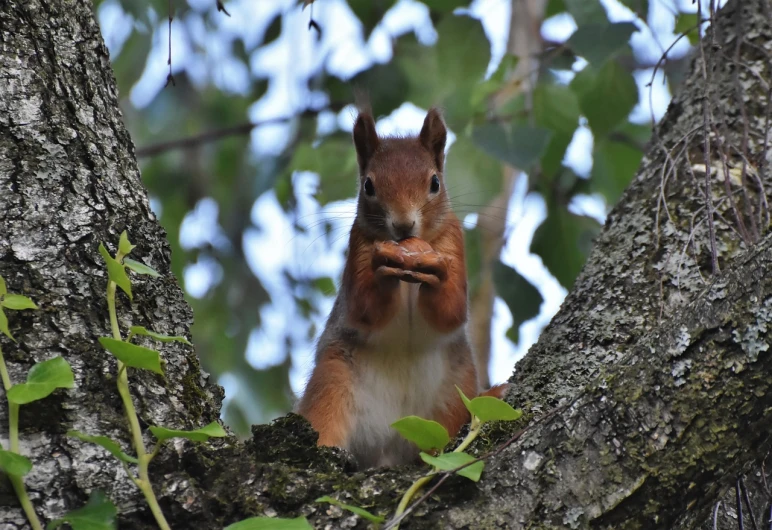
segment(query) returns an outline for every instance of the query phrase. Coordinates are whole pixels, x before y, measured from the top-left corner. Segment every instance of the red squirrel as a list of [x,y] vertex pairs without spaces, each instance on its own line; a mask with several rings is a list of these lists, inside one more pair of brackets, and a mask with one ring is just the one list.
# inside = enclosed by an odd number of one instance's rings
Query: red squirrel
[[[456,390],[456,384],[469,397],[478,395],[476,370],[466,328],[468,296],[462,225],[451,209],[443,175],[447,129],[438,109],[429,109],[418,137],[378,137],[370,110],[361,110],[352,129],[360,173],[357,212],[350,234],[349,247],[339,293],[317,347],[315,369],[295,410],[306,418],[319,434],[318,445],[343,447],[352,453],[361,467],[388,466],[410,462],[416,458],[419,450],[389,426],[403,416],[414,415],[437,421],[454,437],[471,418]],[[484,394],[502,397],[508,385],[498,385]]]

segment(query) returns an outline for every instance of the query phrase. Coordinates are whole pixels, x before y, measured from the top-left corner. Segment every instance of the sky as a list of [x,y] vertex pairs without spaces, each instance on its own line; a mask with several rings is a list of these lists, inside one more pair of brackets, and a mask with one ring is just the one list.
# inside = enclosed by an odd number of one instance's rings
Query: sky
[[[325,102],[325,95],[308,90],[305,79],[322,65],[345,80],[372,63],[391,59],[390,39],[411,30],[422,43],[431,44],[437,38],[424,5],[414,0],[401,0],[387,14],[365,43],[360,24],[343,0],[318,0],[314,18],[325,30],[319,40],[308,30],[309,10],[302,11],[294,0],[259,2],[252,0],[231,0],[226,4],[233,17],[214,16],[215,30],[205,26],[201,12],[211,8],[212,0],[187,0],[193,9],[183,24],[172,24],[173,71],[185,71],[196,85],[212,83],[228,93],[246,94],[251,78],[270,78],[268,93],[250,108],[250,120],[261,121],[289,115],[294,111]],[[250,363],[261,369],[284,362],[284,334],[297,316],[281,270],[289,263],[299,276],[329,276],[339,281],[347,232],[354,217],[354,200],[319,206],[311,196],[318,180],[315,174],[303,172],[294,176],[299,199],[298,222],[309,225],[308,234],[295,234],[292,220],[281,209],[272,191],[258,198],[250,214],[255,227],[243,235],[248,262],[271,296],[272,304],[261,307],[262,326],[251,333],[247,354]],[[508,237],[500,258],[539,288],[544,300],[538,317],[520,326],[520,344],[514,345],[503,335],[513,322],[507,306],[498,298],[494,307],[492,361],[489,370],[492,383],[503,382],[563,302],[566,292],[543,266],[539,257],[528,252],[533,233],[545,216],[544,202],[539,196],[527,193],[527,179],[521,174],[511,200],[507,219]],[[653,64],[675,38],[673,12],[696,10],[689,0],[652,1],[648,27],[615,0],[601,0],[611,21],[633,21],[640,28],[629,41],[638,58]],[[130,102],[139,109],[149,104],[166,83],[168,26],[165,19],[152,16],[154,43],[143,74],[130,91]],[[474,0],[467,13],[481,20],[492,47],[489,73],[495,69],[505,50],[510,12],[510,0]],[[225,237],[217,225],[217,203],[204,198],[185,219],[180,233],[181,244],[187,249]],[[635,73],[642,100],[631,114],[631,120],[644,124],[663,115],[671,97],[661,77],[649,86],[652,70]],[[97,13],[111,55],[119,54],[133,22],[116,0],[105,0]],[[426,110],[407,103],[376,123],[379,134],[415,133],[420,129]],[[313,365],[314,345],[300,329],[293,337],[291,384],[296,393],[301,392]],[[230,55],[230,42],[237,37],[256,45],[276,12],[283,12],[283,30],[280,38],[252,53],[248,68]],[[191,296],[203,296],[223,273],[214,260],[201,260],[185,269],[185,286]],[[592,167],[592,133],[580,123],[564,162],[584,177]],[[289,138],[288,125],[277,124],[256,127],[250,141],[255,153],[280,153]],[[559,15],[545,22],[541,34],[555,41],[565,41],[577,27],[569,15]],[[571,205],[575,211],[594,216],[603,223],[607,206],[600,197],[583,197]],[[339,113],[320,116],[320,130],[336,127],[351,131],[354,109],[346,108]],[[331,247],[315,226],[322,217],[330,220],[340,235]],[[321,330],[334,298],[319,298],[324,315],[315,322],[317,330]],[[672,49],[673,57],[685,54],[689,46],[685,38]],[[233,377],[220,380],[229,396],[236,391]],[[477,221],[472,214],[463,220],[470,228]],[[563,81],[569,82],[573,73],[563,72]],[[584,67],[581,60],[574,65],[574,72]],[[352,174],[352,194],[357,184]],[[452,149],[452,134],[447,148]]]

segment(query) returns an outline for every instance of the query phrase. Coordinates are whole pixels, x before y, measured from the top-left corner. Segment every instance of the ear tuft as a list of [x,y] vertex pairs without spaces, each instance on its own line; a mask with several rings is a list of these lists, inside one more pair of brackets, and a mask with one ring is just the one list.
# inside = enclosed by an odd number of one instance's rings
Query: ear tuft
[[419,140],[424,147],[431,152],[434,157],[438,170],[442,172],[444,161],[444,151],[447,135],[447,131],[446,126],[440,112],[437,108],[431,108],[428,112],[424,121],[423,126],[419,135]]
[[374,120],[369,110],[361,110],[356,120],[353,130],[353,138],[356,150],[361,173],[364,173],[366,167],[369,161],[379,146],[379,140],[376,132]]

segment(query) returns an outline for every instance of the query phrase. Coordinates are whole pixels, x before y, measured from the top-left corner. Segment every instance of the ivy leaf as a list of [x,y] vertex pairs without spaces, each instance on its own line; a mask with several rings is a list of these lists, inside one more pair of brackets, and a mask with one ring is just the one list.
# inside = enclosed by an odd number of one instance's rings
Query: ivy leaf
[[161,442],[171,438],[182,438],[197,442],[205,442],[211,437],[224,437],[228,435],[223,428],[215,421],[202,428],[190,431],[169,429],[164,427],[151,426],[149,428],[153,435]]
[[112,257],[108,252],[102,243],[100,243],[99,252],[102,256],[106,264],[109,279],[114,282],[126,293],[130,300],[132,300],[131,285],[130,281],[123,265]]
[[[459,452],[453,452],[441,454],[436,457],[421,452],[420,457],[426,463],[442,471],[449,471],[457,468],[476,459],[467,453]],[[479,461],[457,471],[456,474],[466,477],[475,482],[479,481],[482,472],[484,468],[484,461]]]
[[138,463],[137,459],[123,452],[117,442],[105,436],[93,436],[74,430],[70,430],[66,432],[67,436],[76,438],[84,442],[93,443],[102,447],[112,454],[113,456],[122,461],[128,463]]
[[597,73],[588,68],[583,69],[574,79],[571,84],[571,88],[575,90],[579,98],[580,107],[587,120],[597,142],[626,119],[638,101],[638,92],[636,83],[631,73],[622,68],[616,61],[607,61]]
[[91,494],[89,500],[86,505],[81,508],[72,511],[63,517],[52,521],[46,526],[46,530],[54,530],[59,527],[64,523],[69,524],[73,530],[112,530],[116,528],[116,521],[117,509],[101,490],[94,490]]
[[522,415],[522,410],[515,409],[503,400],[490,396],[479,396],[471,400],[467,406],[471,413],[483,422],[496,421],[513,421],[519,419]]
[[227,526],[224,530],[313,530],[313,527],[310,525],[305,517],[300,517],[293,519],[288,519],[265,517],[252,517]]
[[120,236],[119,245],[119,251],[123,256],[127,256],[136,246],[130,243],[128,238],[127,233],[124,229]]
[[425,419],[415,416],[407,416],[393,423],[391,427],[397,430],[401,436],[414,444],[424,451],[441,450],[449,443],[450,439],[447,431],[442,425],[435,421]]
[[611,24],[607,23],[581,25],[571,36],[566,43],[577,55],[582,56],[590,63],[598,66],[627,46],[631,35],[637,30],[635,24],[628,22],[623,22]]
[[29,459],[21,455],[6,450],[0,449],[0,470],[9,475],[20,477],[24,476],[29,473],[33,466]]
[[456,384],[456,389],[469,412],[483,422],[492,421],[513,421],[522,417],[522,411],[514,408],[502,400],[491,396],[480,396],[470,400]]
[[6,335],[9,338],[15,342],[15,340],[10,332],[9,327],[7,316],[5,314],[2,307],[0,305],[0,331]]
[[324,496],[315,500],[315,502],[320,503],[324,502],[338,506],[370,521],[377,524],[385,522],[385,517],[377,516],[362,508],[344,503],[330,496]]
[[38,306],[29,298],[25,296],[16,294],[6,294],[4,295],[0,295],[0,305],[8,309],[15,310],[34,309],[38,309]]
[[49,360],[37,363],[31,368],[28,374],[26,383],[13,385],[7,394],[7,398],[10,402],[22,405],[45,398],[58,388],[74,388],[74,377],[70,365],[64,358],[58,356]]
[[5,281],[3,277],[1,275],[0,277],[0,296],[4,295],[7,293],[7,289]]
[[464,393],[458,385],[454,385],[461,398],[466,408],[473,414],[472,412],[471,405],[471,401]]
[[164,343],[171,342],[178,342],[193,346],[184,336],[171,336],[162,334],[149,330],[142,326],[133,326],[129,329],[131,334],[141,336],[147,336]]
[[146,265],[145,264],[129,258],[124,258],[123,263],[127,267],[136,273],[144,275],[149,275],[155,277],[160,277],[160,274],[152,268]]
[[538,290],[515,270],[498,260],[493,266],[493,277],[497,293],[508,306],[513,317],[513,324],[507,336],[511,335],[513,342],[517,342],[519,326],[524,322],[538,315],[543,299]]
[[100,337],[99,342],[105,349],[126,365],[131,367],[149,370],[159,374],[163,376],[163,371],[160,364],[160,353],[154,350],[122,341],[106,337]]

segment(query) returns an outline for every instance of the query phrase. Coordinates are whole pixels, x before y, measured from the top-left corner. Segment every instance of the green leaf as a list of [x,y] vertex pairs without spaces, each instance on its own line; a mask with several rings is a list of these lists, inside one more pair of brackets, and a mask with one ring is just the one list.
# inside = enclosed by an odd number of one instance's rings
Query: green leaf
[[149,275],[155,277],[160,277],[160,274],[152,268],[142,263],[129,258],[124,258],[123,262],[126,267],[139,274],[145,275]]
[[9,475],[20,477],[24,476],[29,473],[33,466],[30,460],[23,456],[6,450],[0,449],[0,470]]
[[372,31],[383,18],[383,16],[396,2],[396,0],[390,0],[374,2],[371,0],[349,0],[348,4],[354,13],[361,22],[363,26],[365,39],[366,41]]
[[290,171],[312,171],[320,175],[320,186],[317,198],[321,204],[353,197],[356,193],[358,184],[357,183],[358,168],[354,146],[348,137],[344,138],[340,136],[326,139],[316,149],[307,143],[302,144],[295,150],[289,167]]
[[[437,54],[437,62],[438,70],[445,79],[434,80],[442,82],[455,81],[455,86],[447,88],[452,90],[464,85],[472,85],[482,81],[490,61],[491,50],[489,41],[480,20],[466,16],[445,15],[437,25],[438,39],[434,49]],[[434,0],[434,2],[449,6],[455,0]]]
[[6,395],[9,401],[20,405],[25,404],[45,398],[58,388],[74,388],[74,377],[70,365],[64,358],[58,356],[49,360],[37,363],[31,368],[28,374],[26,383],[13,385]]
[[391,427],[397,430],[401,436],[414,444],[424,451],[441,450],[449,443],[450,439],[447,431],[442,425],[437,422],[432,420],[428,420],[415,416],[407,416],[393,423]]
[[576,91],[579,98],[580,107],[587,120],[597,142],[626,119],[638,101],[638,92],[636,83],[631,73],[622,68],[616,61],[607,61],[596,75],[590,68],[586,68],[579,73],[571,83],[571,87]]
[[326,295],[330,295],[335,293],[336,289],[335,284],[332,278],[328,277],[320,277],[322,278],[317,278],[312,281],[312,284],[315,289]]
[[599,0],[564,0],[566,9],[572,16],[579,27],[587,24],[596,23],[602,23],[608,20],[605,10]]
[[89,500],[86,505],[81,508],[72,511],[63,517],[52,521],[46,526],[46,530],[54,530],[65,523],[69,524],[73,530],[112,530],[116,528],[116,521],[117,509],[101,490],[94,490],[91,494]]
[[627,143],[604,140],[596,143],[593,150],[593,164],[590,179],[591,187],[603,194],[609,204],[614,204],[631,181],[637,171],[643,156],[643,152]]
[[472,104],[476,112],[484,112],[488,109],[486,105],[482,105],[490,95],[501,89],[509,74],[514,71],[519,61],[519,57],[505,53],[494,73],[487,79],[473,88],[472,97]]
[[128,463],[138,463],[137,459],[123,452],[117,442],[105,436],[93,436],[74,430],[70,430],[66,432],[67,436],[76,438],[84,442],[93,443],[102,447],[112,454],[113,456],[122,461]]
[[130,300],[133,299],[131,291],[131,284],[127,274],[123,265],[112,257],[108,252],[102,243],[100,242],[99,251],[105,261],[107,267],[109,279],[114,282],[126,293]]
[[552,83],[539,83],[533,93],[533,113],[535,121],[538,125],[556,132],[561,132],[573,135],[578,126],[581,112],[577,96],[568,86]]
[[14,341],[15,340],[10,332],[9,327],[7,316],[5,314],[2,307],[0,307],[0,331],[6,335],[9,338]]
[[160,364],[160,353],[154,350],[122,341],[106,337],[100,337],[99,342],[104,348],[127,366],[137,368],[149,370],[159,374],[163,376],[163,371]]
[[535,89],[533,95],[533,116],[536,124],[553,132],[548,145],[541,159],[541,170],[549,184],[561,169],[564,156],[578,126],[581,113],[577,96],[568,86],[550,83],[539,83]]
[[[461,452],[453,452],[441,454],[436,457],[421,452],[420,457],[426,463],[442,471],[450,471],[475,460],[474,456]],[[479,461],[457,471],[456,474],[467,478],[475,482],[479,481],[484,467],[484,461]]]
[[490,155],[480,148],[467,135],[459,135],[451,147],[447,156],[445,176],[447,190],[455,210],[469,213],[480,209],[501,192],[502,180],[502,166],[500,161]]
[[467,7],[471,1],[468,0],[421,0],[431,10],[440,13],[450,13],[457,8],[462,7]]
[[227,526],[224,530],[313,530],[313,527],[310,525],[305,517],[300,517],[293,519],[288,519],[265,517],[252,517]]
[[127,256],[136,246],[131,244],[126,233],[125,229],[120,235],[119,246],[119,251],[123,256]]
[[378,524],[385,522],[385,518],[383,517],[377,516],[362,508],[344,503],[330,496],[323,496],[315,500],[315,502],[320,503],[324,502],[338,506],[372,522]]
[[473,128],[472,137],[476,144],[487,153],[515,167],[526,171],[541,157],[553,133],[547,129],[525,125],[517,125],[512,128],[493,123],[487,123]]
[[38,309],[38,306],[29,298],[25,296],[16,294],[6,294],[1,296],[0,297],[0,305],[8,309],[15,310],[34,309]]
[[458,385],[454,385],[461,398],[466,408],[472,413],[471,404],[471,400],[466,396]]
[[589,24],[581,26],[571,35],[566,44],[578,55],[583,56],[589,63],[600,66],[608,59],[626,47],[633,32],[638,31],[634,23],[624,22],[609,24],[608,22],[599,24]]
[[7,289],[5,281],[1,275],[0,278],[0,296],[4,295],[7,293]]
[[548,214],[546,220],[536,229],[531,245],[531,251],[540,256],[545,266],[565,288],[570,289],[586,261],[592,238],[600,231],[600,225],[592,218],[571,213],[565,207],[553,206],[548,208]]
[[511,330],[513,342],[517,342],[517,335],[520,325],[526,321],[538,315],[543,299],[538,290],[515,270],[498,260],[494,265],[493,272],[493,277],[497,293],[508,306],[513,317],[513,324]]
[[202,428],[190,431],[169,429],[164,427],[151,426],[149,428],[153,435],[161,442],[171,438],[182,438],[197,442],[205,442],[211,437],[224,437],[228,435],[223,428],[215,421]]
[[279,37],[281,33],[283,22],[282,24],[283,17],[280,11],[279,12],[268,26],[264,34],[262,44],[263,45],[267,44],[273,41]]
[[697,13],[680,13],[676,19],[674,33],[679,34],[686,33],[688,32],[687,36],[690,44],[695,45],[699,42],[698,16]]
[[500,399],[490,396],[479,396],[471,400],[467,407],[473,415],[483,422],[496,421],[513,421],[519,419],[522,415],[522,411],[514,408],[504,401]]
[[644,22],[647,20],[649,9],[649,4],[648,0],[619,0],[621,4],[627,7],[643,20]]
[[566,6],[564,0],[548,0],[547,6],[545,12],[545,19],[546,19],[566,11]]
[[171,342],[180,342],[192,346],[192,344],[183,336],[171,336],[162,334],[149,330],[142,326],[133,326],[129,329],[131,334],[141,336],[147,336],[159,341],[166,343]]

